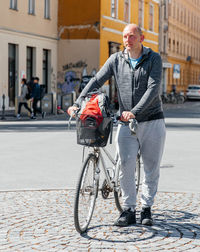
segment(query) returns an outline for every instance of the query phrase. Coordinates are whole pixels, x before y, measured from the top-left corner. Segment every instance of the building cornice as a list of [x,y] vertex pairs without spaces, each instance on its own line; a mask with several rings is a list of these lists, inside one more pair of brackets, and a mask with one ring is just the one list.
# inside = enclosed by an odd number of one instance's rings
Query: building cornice
[[103,25],[102,30],[107,31],[113,33],[118,34],[122,36],[123,34],[123,32],[118,30],[106,27],[104,27]]
[[21,31],[19,30],[9,28],[1,26],[0,27],[0,31],[10,32],[15,33],[22,34],[30,36],[38,37],[46,39],[54,40],[58,40],[58,38],[56,37],[47,36],[34,33]]
[[158,36],[159,34],[155,32],[148,30],[147,30],[143,28],[142,27],[142,31],[145,32]]
[[[124,21],[118,19],[103,15],[102,18],[110,20],[114,22],[121,23],[119,24],[127,25],[128,23]],[[142,29],[141,27],[142,31],[158,36],[159,34],[158,33],[148,30],[147,30],[143,28]]]
[[108,16],[103,15],[102,18],[110,20],[114,22],[120,23],[125,25],[129,24],[128,23],[119,19],[110,17]]
[[[117,34],[122,36],[123,34],[123,32],[110,28],[106,27],[102,27],[102,30],[113,33]],[[158,45],[158,42],[156,41],[145,39],[144,38],[144,42],[150,43],[153,44]]]

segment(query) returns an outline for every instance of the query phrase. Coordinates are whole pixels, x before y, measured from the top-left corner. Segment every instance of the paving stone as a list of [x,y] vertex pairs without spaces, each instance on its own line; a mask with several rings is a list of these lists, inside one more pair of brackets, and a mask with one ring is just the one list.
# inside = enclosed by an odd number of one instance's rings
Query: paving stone
[[[144,252],[165,251],[175,252],[184,251],[200,252],[200,219],[199,208],[200,194],[196,193],[170,193],[158,192],[154,205],[152,209],[154,221],[154,226],[150,227],[142,226],[138,224],[123,228],[113,226],[113,222],[119,215],[112,194],[107,200],[103,200],[100,196],[98,197],[93,217],[87,233],[81,236],[75,230],[73,220],[74,190],[48,190],[46,191],[0,192],[0,251],[42,251],[105,251],[140,251]],[[139,202],[137,209],[137,218],[139,221],[139,211],[141,207]]]

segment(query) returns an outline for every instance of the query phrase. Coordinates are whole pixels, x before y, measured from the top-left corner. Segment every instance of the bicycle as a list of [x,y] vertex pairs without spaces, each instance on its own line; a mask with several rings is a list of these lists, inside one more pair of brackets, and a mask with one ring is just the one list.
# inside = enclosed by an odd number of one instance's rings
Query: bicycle
[[170,93],[169,93],[166,95],[163,94],[162,99],[163,103],[167,103],[178,104],[183,104],[185,101],[185,97],[183,92],[176,93],[172,92]]
[[[120,213],[122,212],[122,196],[120,186],[119,176],[120,170],[120,164],[119,155],[117,152],[114,159],[111,154],[104,148],[105,143],[96,147],[96,146],[89,147],[90,152],[84,162],[83,162],[78,181],[76,188],[74,206],[74,223],[76,231],[81,234],[86,232],[92,218],[92,217],[99,191],[100,190],[103,198],[107,199],[110,193],[113,192],[116,206]],[[135,177],[136,191],[138,192],[139,188],[140,178],[140,153],[138,153],[136,163],[135,173]],[[102,169],[105,176],[101,189],[99,189],[100,173]],[[110,167],[106,164],[105,160],[103,152],[110,162],[111,162],[112,166]],[[131,121],[129,125],[134,129],[135,125],[135,121]],[[112,123],[116,120],[112,118],[111,125],[111,143],[112,141]],[[85,145],[83,151],[83,155],[84,157]]]

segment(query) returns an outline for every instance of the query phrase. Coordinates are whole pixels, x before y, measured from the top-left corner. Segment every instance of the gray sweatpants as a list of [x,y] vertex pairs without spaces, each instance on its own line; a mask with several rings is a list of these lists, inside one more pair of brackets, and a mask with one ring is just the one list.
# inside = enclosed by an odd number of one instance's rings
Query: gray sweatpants
[[147,207],[153,205],[155,195],[157,191],[160,172],[160,164],[163,151],[166,133],[165,124],[164,119],[158,119],[139,123],[137,131],[136,136],[132,136],[128,125],[119,124],[116,137],[116,144],[120,159],[121,163],[120,179],[121,189],[122,189],[123,207],[124,209],[129,208],[135,209],[136,205],[136,197],[135,174],[136,159],[139,148],[141,154],[144,166],[144,178],[142,187],[142,191],[141,202],[143,207]]

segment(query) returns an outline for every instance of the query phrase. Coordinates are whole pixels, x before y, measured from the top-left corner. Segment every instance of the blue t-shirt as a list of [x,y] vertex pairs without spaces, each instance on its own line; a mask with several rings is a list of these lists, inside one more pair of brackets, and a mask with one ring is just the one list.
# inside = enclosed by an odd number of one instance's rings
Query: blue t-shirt
[[143,57],[141,56],[137,59],[129,58],[131,64],[133,68],[134,70],[136,65],[141,59]]

